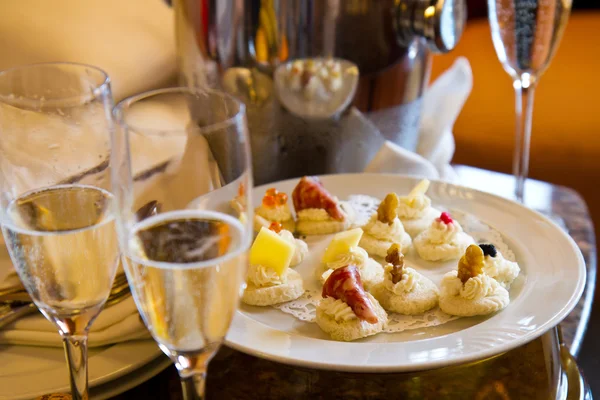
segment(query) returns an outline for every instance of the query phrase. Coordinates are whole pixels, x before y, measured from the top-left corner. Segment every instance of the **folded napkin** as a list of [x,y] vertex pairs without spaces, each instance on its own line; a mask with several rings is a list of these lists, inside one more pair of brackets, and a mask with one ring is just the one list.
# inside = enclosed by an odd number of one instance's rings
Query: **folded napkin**
[[453,125],[472,89],[472,72],[467,58],[461,57],[425,91],[422,108],[420,132],[416,152],[409,151],[387,140],[367,166],[364,172],[396,173],[452,181],[456,181],[457,177],[450,164],[455,148],[455,144],[452,132]]
[[[139,316],[134,300],[130,296],[128,299],[107,308],[102,311],[92,325],[88,343],[90,347],[97,347],[132,340],[149,338],[150,336]],[[39,313],[36,313],[18,320],[0,331],[0,344],[5,344],[62,347],[62,342],[56,327]]]
[[[89,347],[95,347],[138,339],[145,339],[151,337],[140,318],[134,300],[130,296],[128,299],[104,309],[92,325],[89,337]],[[38,312],[18,320],[0,330],[0,344],[9,344],[59,347],[63,345],[55,325],[50,322]],[[2,237],[0,237],[0,289],[21,284],[12,266],[10,258]]]

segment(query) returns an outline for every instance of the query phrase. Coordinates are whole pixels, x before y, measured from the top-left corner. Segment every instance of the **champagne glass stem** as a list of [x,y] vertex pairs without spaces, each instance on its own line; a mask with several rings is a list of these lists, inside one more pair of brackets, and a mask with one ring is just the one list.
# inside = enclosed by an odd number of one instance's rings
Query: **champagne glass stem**
[[205,391],[206,371],[198,371],[186,378],[181,377],[181,382],[184,400],[201,400],[205,399]]
[[515,90],[516,110],[516,124],[515,147],[513,163],[513,172],[516,178],[515,197],[520,203],[524,203],[524,196],[525,184],[528,174],[529,162],[530,142],[532,126],[533,108],[534,94],[536,83],[535,79],[529,74],[524,74],[513,82],[513,86]]
[[175,365],[179,374],[181,382],[184,400],[201,400],[205,399],[205,384],[208,365],[211,358],[219,348],[219,344],[215,344],[204,347],[204,349],[198,352],[190,354],[174,354]]
[[68,335],[63,337],[63,345],[65,350],[65,354],[70,372],[70,383],[73,400],[88,400],[88,386],[87,363],[87,335]]

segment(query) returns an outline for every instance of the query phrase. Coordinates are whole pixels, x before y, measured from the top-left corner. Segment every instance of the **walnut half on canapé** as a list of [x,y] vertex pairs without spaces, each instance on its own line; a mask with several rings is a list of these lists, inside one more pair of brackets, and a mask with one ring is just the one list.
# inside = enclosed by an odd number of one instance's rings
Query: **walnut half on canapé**
[[397,283],[402,280],[404,269],[404,256],[401,252],[401,247],[398,243],[393,243],[387,251],[387,255],[385,261],[392,265],[390,271],[392,283],[396,284]]
[[465,253],[459,261],[458,266],[458,277],[463,284],[469,279],[477,276],[483,274],[484,258],[484,254],[482,250],[478,245],[472,244],[467,249]]
[[380,222],[387,223],[391,225],[397,216],[397,209],[399,205],[399,200],[398,196],[394,193],[389,193],[385,198],[380,204],[377,210],[377,218]]

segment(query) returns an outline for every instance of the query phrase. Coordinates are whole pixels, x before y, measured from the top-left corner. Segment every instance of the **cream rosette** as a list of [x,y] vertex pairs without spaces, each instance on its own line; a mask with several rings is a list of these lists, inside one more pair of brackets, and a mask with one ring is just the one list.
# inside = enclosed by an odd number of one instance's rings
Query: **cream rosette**
[[473,238],[464,232],[460,224],[456,221],[451,219],[447,213],[442,213],[442,217],[438,218],[431,224],[429,228],[421,233],[414,239],[413,244],[419,255],[423,259],[429,261],[445,261],[459,258],[465,251],[468,246],[474,243]]
[[504,258],[502,254],[491,244],[480,244],[485,256],[484,261],[483,272],[494,279],[503,287],[508,290],[509,290],[512,284],[519,274],[520,272],[520,266],[515,262],[510,261]]

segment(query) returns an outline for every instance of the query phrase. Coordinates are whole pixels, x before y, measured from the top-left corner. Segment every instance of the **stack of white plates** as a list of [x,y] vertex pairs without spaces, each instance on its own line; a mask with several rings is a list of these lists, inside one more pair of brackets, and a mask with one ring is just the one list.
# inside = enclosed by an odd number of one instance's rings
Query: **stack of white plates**
[[[137,386],[165,369],[171,362],[160,350],[153,340],[142,340],[121,343],[89,350],[89,365],[88,370],[91,400],[100,400],[109,398]],[[70,393],[67,365],[62,348],[5,345],[0,347],[0,400],[28,400],[48,393]]]

